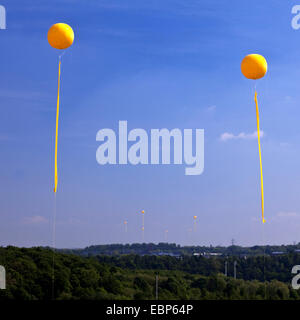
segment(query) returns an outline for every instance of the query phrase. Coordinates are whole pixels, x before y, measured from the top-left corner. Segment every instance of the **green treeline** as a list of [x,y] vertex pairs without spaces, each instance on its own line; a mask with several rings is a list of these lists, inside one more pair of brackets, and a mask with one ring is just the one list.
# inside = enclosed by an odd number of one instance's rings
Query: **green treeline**
[[[159,299],[300,299],[300,291],[292,289],[290,285],[291,275],[289,267],[285,269],[288,264],[299,261],[298,255],[291,255],[282,260],[286,257],[273,257],[266,264],[271,271],[274,266],[274,275],[279,278],[279,273],[283,273],[282,278],[289,280],[284,282],[275,279],[265,282],[254,280],[234,279],[230,277],[226,277],[220,272],[223,260],[219,258],[185,257],[181,259],[170,257],[137,256],[109,257],[82,257],[75,255],[55,252],[55,278],[54,295],[55,299],[155,299],[155,275],[159,273]],[[28,248],[7,247],[0,249],[0,265],[5,266],[7,274],[7,290],[0,290],[0,300],[11,299],[34,300],[47,300],[52,299],[52,264],[53,252],[47,249],[39,248]],[[262,270],[263,260],[258,257],[242,270],[252,273],[252,268]],[[238,260],[238,268],[242,269],[243,260]]]

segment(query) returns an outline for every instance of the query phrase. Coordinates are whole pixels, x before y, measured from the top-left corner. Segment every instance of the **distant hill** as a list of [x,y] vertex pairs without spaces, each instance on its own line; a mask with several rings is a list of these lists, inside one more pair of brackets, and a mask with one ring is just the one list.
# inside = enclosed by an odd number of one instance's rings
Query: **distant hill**
[[181,246],[174,243],[160,243],[156,244],[152,243],[136,243],[134,244],[118,244],[96,245],[91,246],[81,249],[60,249],[60,252],[77,254],[83,256],[106,255],[122,255],[126,254],[149,255],[169,255],[173,256],[190,255],[205,255],[218,254],[221,256],[248,256],[286,254],[300,251],[300,242],[296,245],[273,245],[261,246],[245,247],[234,245],[226,247],[219,246],[215,247],[197,246]]

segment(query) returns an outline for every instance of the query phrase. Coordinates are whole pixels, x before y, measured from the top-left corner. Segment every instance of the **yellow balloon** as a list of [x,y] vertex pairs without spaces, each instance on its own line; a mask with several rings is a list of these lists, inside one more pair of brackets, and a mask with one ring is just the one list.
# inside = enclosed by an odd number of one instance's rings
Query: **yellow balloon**
[[68,24],[62,23],[58,23],[51,26],[48,32],[48,41],[51,46],[57,49],[66,49],[72,45],[74,40],[74,34],[73,30]]
[[241,66],[241,70],[243,74],[246,78],[255,80],[264,77],[267,71],[267,62],[265,58],[261,55],[257,54],[250,54],[245,57],[242,61]]
[[194,219],[198,218],[196,217],[198,216],[194,216]]

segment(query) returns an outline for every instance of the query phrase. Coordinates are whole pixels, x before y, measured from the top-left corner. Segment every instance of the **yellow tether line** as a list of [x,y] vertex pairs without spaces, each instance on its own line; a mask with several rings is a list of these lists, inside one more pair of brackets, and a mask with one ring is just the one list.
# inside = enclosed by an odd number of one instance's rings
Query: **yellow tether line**
[[255,96],[254,98],[256,106],[256,110],[257,128],[258,143],[259,153],[260,167],[261,183],[261,200],[262,218],[262,222],[265,223],[264,214],[264,196],[263,177],[262,162],[261,153],[260,134],[259,114],[259,112],[257,98],[257,93],[255,89]]
[[54,191],[56,194],[57,188],[58,179],[57,166],[57,158],[58,140],[58,133],[59,115],[59,111],[60,93],[60,85],[61,67],[61,59],[59,59],[59,63],[58,78],[58,84],[57,101],[57,105],[56,122],[56,126],[55,145],[55,167],[54,172]]

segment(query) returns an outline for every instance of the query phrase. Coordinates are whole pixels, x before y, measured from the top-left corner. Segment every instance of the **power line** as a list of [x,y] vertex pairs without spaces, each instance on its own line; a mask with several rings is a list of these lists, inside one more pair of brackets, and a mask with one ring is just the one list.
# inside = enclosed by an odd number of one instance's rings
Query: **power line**
[[235,280],[237,275],[236,271],[237,261],[234,261],[234,278]]
[[156,274],[156,300],[158,300],[158,283],[159,277],[158,279],[158,274]]

